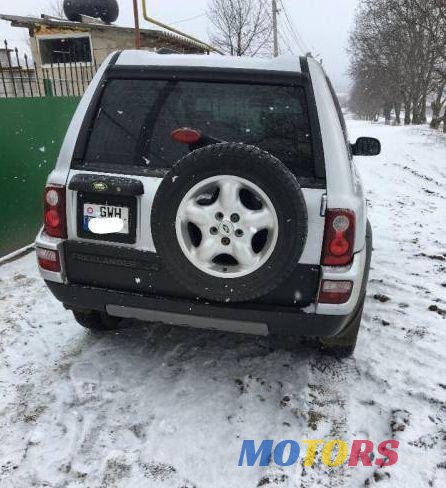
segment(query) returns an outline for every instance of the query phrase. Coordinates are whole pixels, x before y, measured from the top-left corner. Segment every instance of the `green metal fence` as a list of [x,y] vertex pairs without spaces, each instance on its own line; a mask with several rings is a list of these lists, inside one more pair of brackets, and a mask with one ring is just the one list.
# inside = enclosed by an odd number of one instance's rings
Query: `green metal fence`
[[41,223],[42,205],[42,192],[48,174],[53,168],[67,128],[79,101],[79,97],[48,97],[44,98],[18,98],[0,99],[0,257],[33,242]]

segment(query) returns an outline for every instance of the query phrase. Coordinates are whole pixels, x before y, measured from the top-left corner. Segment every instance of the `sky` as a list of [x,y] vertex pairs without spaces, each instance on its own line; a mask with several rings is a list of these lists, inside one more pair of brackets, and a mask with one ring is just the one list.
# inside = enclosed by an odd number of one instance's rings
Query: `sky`
[[[278,0],[279,8],[279,26],[281,34],[281,50],[286,52],[289,45],[297,56],[307,49],[322,59],[326,70],[339,91],[346,90],[350,82],[346,73],[348,66],[347,41],[359,0]],[[208,39],[211,28],[205,14],[209,0],[147,0],[150,14],[160,20],[204,40]],[[0,13],[7,14],[40,16],[41,13],[51,14],[51,6],[58,0],[0,0]],[[28,34],[26,29],[11,28],[8,22],[0,21],[0,40],[7,39],[9,43],[22,49],[26,47],[26,41]],[[120,14],[117,24],[128,26],[132,25],[133,19],[132,0],[119,0]],[[298,32],[298,40],[294,41],[287,28],[286,13]],[[141,20],[142,27],[152,28],[150,24]],[[287,36],[289,41],[283,42]]]

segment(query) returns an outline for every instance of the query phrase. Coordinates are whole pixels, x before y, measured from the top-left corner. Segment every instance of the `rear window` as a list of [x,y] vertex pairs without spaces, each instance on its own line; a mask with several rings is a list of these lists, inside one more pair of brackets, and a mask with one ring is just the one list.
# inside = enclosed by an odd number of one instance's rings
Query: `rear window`
[[168,168],[189,152],[188,147],[172,140],[170,135],[175,129],[186,127],[197,129],[209,136],[228,142],[241,142],[258,146],[276,156],[298,176],[314,177],[314,166],[310,126],[304,88],[292,86],[262,85],[208,82],[136,80],[110,80],[105,88],[87,148],[84,163],[89,166],[142,167],[148,170]]

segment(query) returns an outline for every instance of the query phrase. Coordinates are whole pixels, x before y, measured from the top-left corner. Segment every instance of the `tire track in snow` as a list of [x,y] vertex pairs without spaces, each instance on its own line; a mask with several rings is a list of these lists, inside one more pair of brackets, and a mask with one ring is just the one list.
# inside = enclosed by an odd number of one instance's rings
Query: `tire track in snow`
[[[355,359],[344,359],[340,360],[333,357],[321,355],[313,355],[308,364],[309,380],[307,391],[308,414],[307,419],[308,429],[304,438],[309,439],[323,439],[327,441],[333,439],[348,440],[349,424],[349,397],[347,387],[349,379],[356,376]],[[315,465],[311,467],[304,467],[304,459],[301,460],[301,477],[300,488],[310,488],[314,486],[335,487],[350,486],[350,475],[348,469],[344,466],[330,468],[321,464],[321,445],[317,450]]]

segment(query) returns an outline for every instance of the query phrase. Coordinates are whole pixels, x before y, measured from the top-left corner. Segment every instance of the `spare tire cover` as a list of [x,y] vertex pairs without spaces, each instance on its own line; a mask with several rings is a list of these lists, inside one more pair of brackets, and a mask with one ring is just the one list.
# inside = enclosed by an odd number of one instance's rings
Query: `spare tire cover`
[[302,191],[294,175],[276,158],[259,148],[238,143],[222,143],[212,145],[193,151],[175,164],[163,180],[154,199],[151,218],[151,228],[156,251],[173,278],[182,284],[199,298],[222,302],[239,302],[248,301],[266,295],[284,281],[296,267],[304,248],[307,235],[307,211]]

